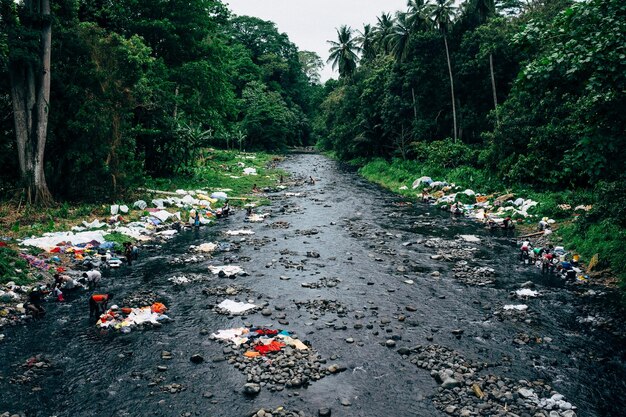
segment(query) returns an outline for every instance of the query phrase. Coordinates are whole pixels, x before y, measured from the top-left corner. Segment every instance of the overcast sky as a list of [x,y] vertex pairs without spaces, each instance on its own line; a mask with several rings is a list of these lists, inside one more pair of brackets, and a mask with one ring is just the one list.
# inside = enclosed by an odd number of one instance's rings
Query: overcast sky
[[[310,1],[296,0],[224,0],[235,14],[254,16],[275,22],[279,31],[287,33],[290,39],[301,50],[315,51],[326,62],[329,46],[326,40],[336,40],[337,36],[335,29],[344,24],[348,25],[355,29],[362,29],[364,23],[376,23],[376,17],[383,12],[393,12],[406,9],[406,0],[314,0]],[[328,64],[321,74],[322,81],[332,78],[337,78],[338,74],[332,71]]]

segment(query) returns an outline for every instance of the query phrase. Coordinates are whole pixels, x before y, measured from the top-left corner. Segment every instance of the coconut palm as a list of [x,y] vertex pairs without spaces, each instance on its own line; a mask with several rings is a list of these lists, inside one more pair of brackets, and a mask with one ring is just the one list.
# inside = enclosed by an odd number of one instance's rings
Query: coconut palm
[[357,35],[356,40],[361,51],[361,56],[363,60],[371,60],[375,58],[376,54],[374,32],[373,27],[369,24],[364,25],[362,32],[357,30],[358,37]]
[[397,13],[391,33],[388,35],[388,39],[390,50],[396,60],[400,62],[405,60],[409,50],[408,46],[411,32],[410,28],[412,23],[409,21],[410,17],[407,13]]
[[390,13],[384,13],[379,17],[377,17],[377,23],[374,29],[374,36],[379,52],[385,53],[385,55],[389,53],[389,36],[393,29],[394,22],[392,17]]
[[454,83],[450,57],[447,39],[447,34],[450,26],[456,16],[457,7],[454,4],[454,0],[437,0],[430,8],[430,18],[443,35],[444,43],[448,66],[450,82],[453,117],[453,131],[454,141],[457,142],[457,124],[456,107],[454,89]]
[[332,63],[332,70],[338,69],[340,77],[351,77],[355,70],[358,59],[358,54],[360,49],[356,44],[356,39],[352,37],[353,31],[349,26],[343,25],[337,31],[338,41],[326,41],[332,46],[329,50],[330,55],[327,61],[328,63]]
[[426,29],[430,28],[431,24],[429,17],[429,9],[430,5],[428,0],[408,0],[407,5],[407,16],[406,20],[409,27],[412,31],[417,31]]

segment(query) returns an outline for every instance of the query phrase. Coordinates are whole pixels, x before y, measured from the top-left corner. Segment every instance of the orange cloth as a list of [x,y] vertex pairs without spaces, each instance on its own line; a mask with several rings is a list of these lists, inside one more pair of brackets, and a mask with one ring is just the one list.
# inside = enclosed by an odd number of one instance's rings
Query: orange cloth
[[163,314],[167,309],[165,305],[157,302],[158,303],[154,303],[151,307],[151,311],[152,313],[156,313]]
[[102,302],[108,300],[108,295],[104,294],[94,294],[92,297],[93,300],[97,302]]
[[261,356],[261,354],[259,352],[255,351],[248,351],[244,353],[244,356],[249,358],[253,358]]

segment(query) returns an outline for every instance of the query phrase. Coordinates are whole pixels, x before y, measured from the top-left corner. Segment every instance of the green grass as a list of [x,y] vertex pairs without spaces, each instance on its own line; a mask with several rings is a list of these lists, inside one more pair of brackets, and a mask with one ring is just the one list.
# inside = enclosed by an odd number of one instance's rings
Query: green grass
[[[625,229],[608,220],[601,221],[588,227],[583,231],[577,224],[574,210],[575,206],[592,204],[594,200],[592,192],[584,189],[556,191],[538,191],[519,185],[507,189],[498,181],[486,173],[473,167],[463,166],[448,169],[412,161],[395,160],[391,162],[381,159],[375,159],[363,165],[359,170],[359,174],[365,178],[407,198],[417,198],[421,192],[420,188],[412,191],[411,186],[414,180],[423,176],[429,176],[435,181],[440,180],[454,183],[462,189],[469,188],[478,193],[486,194],[497,193],[513,193],[517,196],[527,199],[531,199],[540,203],[534,208],[528,211],[536,217],[524,219],[524,223],[534,228],[538,219],[545,216],[556,220],[558,227],[553,236],[554,240],[579,253],[584,261],[589,261],[594,254],[598,253],[600,261],[598,268],[609,268],[621,278],[622,285],[626,286],[626,244],[626,233]],[[568,209],[561,208],[564,204],[572,207]],[[407,186],[408,190],[399,190],[403,186]]]
[[28,276],[29,268],[27,262],[18,256],[18,252],[7,247],[0,247],[0,284],[5,284],[13,280],[18,285],[26,285],[34,281]]
[[[211,192],[217,189],[231,189],[226,193],[231,197],[249,198],[260,204],[267,204],[268,200],[258,198],[252,194],[252,189],[255,184],[260,188],[277,186],[280,174],[287,178],[288,174],[282,170],[267,167],[274,161],[279,160],[276,156],[264,153],[243,154],[233,151],[214,150],[208,155],[200,166],[196,168],[193,175],[185,177],[163,178],[149,179],[145,185],[149,188],[167,191],[174,191],[178,189],[192,190],[201,189]],[[257,169],[257,176],[243,174],[244,167],[238,166],[239,162],[245,164],[245,168],[253,168]],[[241,200],[230,200],[231,206],[243,205]],[[240,178],[231,178],[233,176]]]

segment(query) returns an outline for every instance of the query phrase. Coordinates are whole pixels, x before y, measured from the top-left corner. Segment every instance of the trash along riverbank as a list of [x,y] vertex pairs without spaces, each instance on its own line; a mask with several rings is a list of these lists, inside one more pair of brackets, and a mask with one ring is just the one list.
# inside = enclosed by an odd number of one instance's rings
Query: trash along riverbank
[[[319,154],[301,154],[287,157],[279,166],[292,175],[282,185],[257,193],[270,204],[260,207],[238,207],[209,227],[183,228],[151,250],[142,251],[133,264],[104,270],[97,291],[114,295],[105,312],[105,328],[89,317],[86,296],[69,294],[64,302],[48,302],[46,316],[27,325],[4,328],[7,337],[0,345],[0,381],[2,388],[0,411],[25,416],[99,416],[104,409],[110,415],[323,416],[443,416],[510,415],[539,417],[618,416],[626,405],[622,394],[626,379],[623,324],[607,306],[610,293],[590,282],[571,285],[555,274],[546,274],[519,260],[517,244],[505,233],[492,233],[473,220],[389,193]],[[131,315],[165,314],[168,318],[133,327],[122,324]]]

